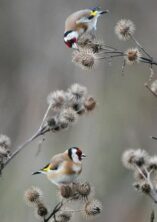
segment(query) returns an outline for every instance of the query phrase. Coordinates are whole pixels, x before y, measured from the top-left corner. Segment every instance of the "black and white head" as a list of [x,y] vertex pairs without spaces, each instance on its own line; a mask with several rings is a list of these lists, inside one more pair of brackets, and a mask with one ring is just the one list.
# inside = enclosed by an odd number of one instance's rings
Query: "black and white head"
[[77,147],[74,147],[70,148],[67,150],[69,158],[73,161],[77,163],[77,162],[81,162],[84,157],[86,157],[85,154],[83,154],[81,150]]
[[67,46],[67,47],[77,49],[78,48],[76,42],[77,44],[78,38],[78,32],[73,30],[71,30],[64,33],[64,41]]

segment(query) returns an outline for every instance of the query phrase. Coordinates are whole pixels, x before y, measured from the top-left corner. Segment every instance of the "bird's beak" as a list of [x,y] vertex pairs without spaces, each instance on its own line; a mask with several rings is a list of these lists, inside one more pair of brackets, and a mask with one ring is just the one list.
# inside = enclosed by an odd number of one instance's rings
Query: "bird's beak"
[[72,48],[74,49],[78,49],[78,45],[75,43],[73,43]]
[[83,153],[81,157],[84,158],[87,156],[84,154]]
[[109,12],[109,10],[103,10],[105,11],[100,11],[99,13],[100,15],[105,14]]

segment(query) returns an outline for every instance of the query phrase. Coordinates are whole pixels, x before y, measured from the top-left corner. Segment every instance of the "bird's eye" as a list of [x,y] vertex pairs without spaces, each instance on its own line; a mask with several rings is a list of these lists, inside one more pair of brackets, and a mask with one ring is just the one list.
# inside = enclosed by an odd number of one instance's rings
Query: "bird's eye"
[[58,169],[58,165],[56,166],[55,166],[50,170],[57,170]]

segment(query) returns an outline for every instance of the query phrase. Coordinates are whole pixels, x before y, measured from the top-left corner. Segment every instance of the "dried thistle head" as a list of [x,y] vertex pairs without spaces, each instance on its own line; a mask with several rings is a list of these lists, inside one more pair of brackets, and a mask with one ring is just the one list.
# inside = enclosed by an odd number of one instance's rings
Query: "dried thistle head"
[[55,111],[59,111],[57,110],[61,109],[65,102],[65,92],[62,90],[59,90],[52,92],[48,95],[47,100],[48,105],[51,105],[51,109]]
[[84,35],[79,39],[78,43],[79,49],[89,49],[93,51],[93,53],[98,53],[102,50],[103,46],[103,42],[99,41],[94,38],[91,38],[91,36],[88,36]]
[[37,201],[36,210],[36,215],[43,218],[44,217],[48,214],[48,212],[47,208],[44,204],[44,202],[43,204],[40,200],[38,203]]
[[76,186],[77,191],[79,194],[81,199],[87,199],[91,192],[92,191],[91,188],[90,184],[88,182],[84,182],[82,183],[78,183]]
[[73,193],[73,190],[71,186],[69,185],[65,185],[67,186],[63,185],[61,186],[60,187],[60,191],[59,189],[60,194],[62,197],[67,199],[68,198],[72,197]]
[[69,211],[64,210],[62,211],[61,209],[60,211],[56,213],[55,221],[60,222],[66,222],[70,221],[70,220],[72,216],[71,212]]
[[88,96],[90,97],[87,97],[84,103],[85,108],[87,111],[91,111],[95,109],[96,105],[96,101],[92,96]]
[[26,204],[27,204],[31,206],[35,204],[39,201],[42,196],[42,190],[41,192],[40,188],[32,186],[32,187],[25,191],[24,196],[24,200],[25,198]]
[[91,49],[81,49],[79,50],[75,50],[73,53],[72,58],[72,62],[73,62],[78,66],[83,69],[86,70],[92,69],[96,63],[97,59],[96,55],[95,55]]
[[148,156],[147,152],[145,150],[137,149],[138,150],[128,149],[130,150],[126,150],[123,154],[122,157],[122,161],[124,166],[129,169],[133,169],[133,170],[135,169],[135,165],[139,166],[137,167],[141,167],[145,164],[147,164]]
[[115,32],[119,39],[122,40],[127,40],[133,35],[135,31],[135,27],[134,23],[130,20],[124,19],[122,19],[118,21],[115,27]]
[[134,64],[135,63],[139,63],[140,61],[141,55],[142,57],[141,53],[138,48],[132,48],[128,49],[125,53],[125,54],[124,58],[127,64],[130,65]]
[[149,194],[151,190],[150,184],[146,182],[143,182],[140,186],[141,191],[146,194]]
[[68,90],[68,92],[66,94],[67,102],[67,106],[70,107],[79,114],[79,115],[84,113],[85,112],[84,103],[87,92],[87,88],[78,84],[73,84]]
[[5,148],[6,149],[10,149],[11,145],[11,141],[9,137],[5,135],[1,134],[0,137],[0,146]]
[[147,167],[148,171],[153,170],[157,170],[157,156],[153,156],[149,158],[147,163]]
[[68,88],[68,93],[69,93],[77,98],[81,98],[85,96],[86,96],[87,92],[87,88],[77,83],[74,84],[73,83],[69,89]]
[[4,146],[0,146],[0,157],[3,162],[3,159],[6,159],[10,157],[11,150],[10,152],[10,150],[5,148]]
[[58,115],[54,115],[56,116],[49,117],[47,120],[47,125],[51,131],[56,132],[58,132],[60,129],[59,120]]
[[100,214],[102,210],[102,204],[100,203],[101,202],[95,199],[92,200],[87,202],[86,202],[84,206],[84,214],[88,219],[88,217],[92,217],[96,216]]
[[78,118],[78,114],[75,112],[77,111],[75,111],[71,108],[70,107],[68,108],[63,109],[61,113],[60,114],[59,118],[63,118],[69,122],[69,124],[77,122]]

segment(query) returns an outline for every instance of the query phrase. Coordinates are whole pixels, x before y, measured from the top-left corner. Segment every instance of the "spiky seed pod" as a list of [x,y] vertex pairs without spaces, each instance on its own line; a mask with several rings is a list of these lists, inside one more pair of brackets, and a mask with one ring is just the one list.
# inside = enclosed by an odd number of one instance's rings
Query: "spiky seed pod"
[[133,185],[136,190],[139,191],[140,189],[140,184],[138,183],[134,183]]
[[127,40],[133,35],[135,31],[135,27],[134,23],[130,20],[124,19],[122,19],[118,21],[115,27],[115,32],[119,39],[122,40]]
[[128,65],[131,65],[135,63],[139,63],[140,61],[140,59],[142,55],[138,48],[132,48],[128,49],[125,53],[125,57],[124,55],[125,60]]
[[11,141],[9,137],[5,135],[1,134],[0,137],[0,146],[6,148],[6,149],[10,149],[11,145]]
[[122,156],[122,162],[125,167],[129,169],[134,169],[134,164],[133,160],[134,158],[134,154],[135,150],[131,149],[124,151],[123,155]]
[[141,185],[141,191],[146,194],[149,194],[151,190],[151,188],[149,184],[145,182],[142,184]]
[[69,122],[69,125],[71,123],[75,123],[78,119],[78,114],[75,112],[77,111],[75,111],[71,108],[65,108],[65,110],[64,108],[60,114],[60,117],[58,118],[63,118]]
[[79,51],[77,50],[74,51],[72,57],[72,62],[73,62],[78,66],[83,69],[86,70],[92,69],[96,63],[97,59],[96,55],[94,54],[92,50],[88,49],[80,49]]
[[57,131],[61,130],[60,129],[58,116],[57,115],[55,116],[49,117],[47,120],[47,125],[50,129],[51,130],[54,132]]
[[85,36],[84,35],[79,39],[78,44],[79,48],[85,49],[89,49],[93,51],[93,53],[99,53],[102,49],[102,43],[95,39],[89,38],[91,37]]
[[136,150],[130,149],[128,150],[127,150],[123,153],[122,157],[122,161],[124,166],[129,169],[133,169],[133,170],[135,169],[135,165],[139,166],[137,167],[141,167],[145,164],[147,164],[148,158],[148,153],[147,155],[146,151],[139,149]]
[[25,191],[24,196],[24,198],[27,204],[30,205],[36,204],[40,199],[42,196],[42,190],[41,192],[40,188],[32,186],[32,187]]
[[87,88],[79,84],[75,83],[76,84],[72,84],[70,88],[69,87],[68,92],[78,98],[82,98],[82,97],[86,96],[87,92]]
[[84,104],[85,97],[87,93],[87,88],[78,84],[74,83],[76,84],[74,84],[69,88],[67,93],[66,94],[67,102],[67,106],[72,108],[73,109],[79,114],[83,114],[85,111],[83,103]]
[[84,199],[85,197],[87,199],[91,192],[91,187],[89,183],[87,182],[83,182],[85,183],[78,183],[77,186],[77,190],[80,195],[80,197]]
[[154,94],[157,94],[157,80],[154,80],[151,84],[150,88],[151,90]]
[[37,205],[37,215],[39,215],[41,217],[45,217],[48,213],[48,211],[46,207],[42,202],[38,202]]
[[153,170],[157,170],[157,156],[153,156],[148,159],[147,167],[148,171]]
[[3,158],[8,158],[10,155],[11,151],[3,146],[0,146],[0,157]]
[[71,187],[71,186],[68,185],[64,186],[64,185],[60,187],[60,193],[62,197],[67,199],[68,198],[72,197],[73,193],[73,191]]
[[91,111],[95,109],[96,105],[96,100],[91,96],[87,98],[86,99],[84,103],[85,108],[87,111]]
[[47,100],[47,102],[50,106],[51,104],[51,109],[54,111],[60,110],[64,104],[65,102],[65,92],[62,90],[59,90],[52,92],[48,95]]
[[102,205],[98,200],[94,199],[91,201],[86,202],[86,203],[84,207],[84,212],[85,216],[90,217],[95,216],[100,214],[102,210]]
[[67,118],[65,118],[61,115],[58,120],[59,129],[67,129],[69,126],[69,120],[68,122]]
[[55,217],[56,220],[54,221],[61,222],[66,222],[70,221],[70,220],[72,216],[73,215],[69,212],[65,211],[59,211],[56,215],[56,219]]

